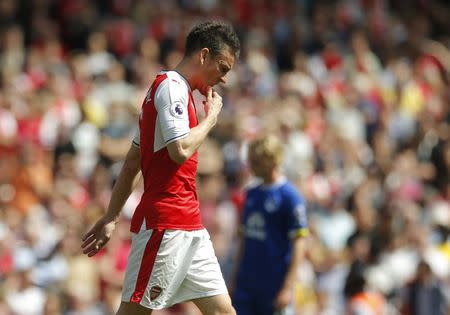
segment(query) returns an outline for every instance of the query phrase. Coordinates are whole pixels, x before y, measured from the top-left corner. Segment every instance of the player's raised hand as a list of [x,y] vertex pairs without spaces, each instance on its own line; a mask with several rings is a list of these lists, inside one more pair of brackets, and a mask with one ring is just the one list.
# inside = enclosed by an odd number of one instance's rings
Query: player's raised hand
[[83,253],[90,257],[94,256],[96,254],[104,247],[111,237],[116,225],[116,221],[110,219],[106,217],[101,217],[96,223],[82,238],[82,245]]
[[206,96],[206,101],[203,102],[205,114],[206,117],[212,115],[216,118],[220,112],[223,105],[222,101],[222,97],[215,91],[211,88],[210,87],[207,91]]

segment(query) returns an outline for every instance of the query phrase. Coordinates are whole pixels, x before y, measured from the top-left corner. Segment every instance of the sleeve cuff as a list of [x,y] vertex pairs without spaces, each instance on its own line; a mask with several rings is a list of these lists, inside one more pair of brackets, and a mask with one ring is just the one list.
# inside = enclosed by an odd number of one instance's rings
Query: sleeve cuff
[[187,132],[183,134],[172,138],[166,141],[165,142],[166,145],[175,141],[183,138],[188,136],[189,132]]
[[299,228],[301,229],[297,229],[290,232],[289,235],[290,238],[293,239],[301,237],[305,237],[309,235],[309,229],[307,228]]

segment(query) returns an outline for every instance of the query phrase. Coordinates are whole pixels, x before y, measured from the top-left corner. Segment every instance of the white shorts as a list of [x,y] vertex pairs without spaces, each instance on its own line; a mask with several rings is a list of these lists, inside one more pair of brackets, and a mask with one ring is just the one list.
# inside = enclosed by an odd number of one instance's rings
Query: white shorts
[[132,235],[132,245],[126,269],[121,301],[137,303],[151,309],[161,309],[185,301],[227,293],[227,289],[209,235],[206,229],[194,231],[168,230],[145,230]]

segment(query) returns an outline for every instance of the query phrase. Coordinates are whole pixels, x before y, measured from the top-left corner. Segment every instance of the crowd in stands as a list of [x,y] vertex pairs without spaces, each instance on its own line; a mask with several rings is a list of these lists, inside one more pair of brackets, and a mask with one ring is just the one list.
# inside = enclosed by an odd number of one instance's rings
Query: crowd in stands
[[[306,256],[298,271],[294,302],[300,315],[372,314],[355,312],[384,302],[388,314],[450,315],[450,6],[447,1],[332,0],[162,0],[1,0],[0,5],[0,313],[7,315],[113,315],[119,306],[123,274],[130,245],[129,221],[143,189],[140,183],[125,206],[118,229],[103,252],[91,259],[81,254],[81,237],[105,210],[122,161],[137,130],[141,104],[153,78],[161,69],[171,69],[181,59],[186,34],[199,20],[223,19],[234,24],[243,45],[240,57],[224,85],[217,88],[225,103],[219,121],[211,136],[200,149],[198,191],[204,223],[212,238],[225,278],[230,282],[235,262],[235,238],[247,182],[251,177],[246,158],[247,143],[266,132],[278,135],[285,142],[284,172],[307,200],[310,231]],[[198,314],[193,305],[188,303],[154,314]],[[201,95],[196,94],[198,116],[202,117]]]

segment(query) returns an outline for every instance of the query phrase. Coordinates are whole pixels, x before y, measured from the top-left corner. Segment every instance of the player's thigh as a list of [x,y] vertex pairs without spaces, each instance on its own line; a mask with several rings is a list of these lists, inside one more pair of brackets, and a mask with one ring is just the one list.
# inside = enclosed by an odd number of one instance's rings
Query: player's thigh
[[116,314],[117,315],[150,315],[152,312],[152,310],[144,307],[136,303],[128,302],[124,302],[122,301],[120,305],[119,309]]
[[177,302],[181,302],[177,298],[179,289],[186,275],[193,254],[191,250],[192,239],[192,235],[184,231],[176,230],[153,231],[147,230],[133,236],[132,247],[129,257],[124,282],[122,293],[122,301],[127,302],[133,302],[151,309],[159,309],[169,307]]
[[235,315],[236,313],[232,305],[231,300],[229,295],[224,293],[225,294],[221,294],[213,296],[195,299],[191,301],[199,308],[203,315]]
[[221,295],[224,294],[228,295],[228,291],[221,272],[220,266],[214,252],[214,250],[208,234],[206,230],[198,231],[198,237],[195,242],[197,246],[195,250],[185,278],[178,291],[175,302],[180,302]]

